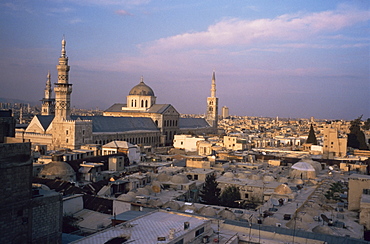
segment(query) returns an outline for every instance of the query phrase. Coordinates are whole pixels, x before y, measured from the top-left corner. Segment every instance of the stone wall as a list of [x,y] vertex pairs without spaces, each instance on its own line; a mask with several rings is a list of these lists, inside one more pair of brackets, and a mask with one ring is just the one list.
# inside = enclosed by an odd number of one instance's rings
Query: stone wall
[[16,143],[12,144],[0,144],[0,178],[2,181],[0,188],[0,226],[1,232],[0,239],[0,243],[25,243],[25,240],[31,240],[31,212],[29,209],[30,201],[32,194],[31,190],[32,182],[32,161],[30,155],[31,151],[31,147],[30,143]]
[[53,191],[44,191],[40,190],[41,196],[32,198],[32,243],[61,243],[62,229],[62,197],[60,194]]

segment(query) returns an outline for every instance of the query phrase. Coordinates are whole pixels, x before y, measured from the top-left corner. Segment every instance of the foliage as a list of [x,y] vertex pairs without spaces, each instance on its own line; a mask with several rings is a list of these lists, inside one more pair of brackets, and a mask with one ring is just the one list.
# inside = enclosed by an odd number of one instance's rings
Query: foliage
[[330,189],[326,192],[325,197],[330,200],[330,199],[338,201],[341,201],[339,194],[344,193],[345,189],[345,185],[344,184],[340,182],[332,183]]
[[313,145],[317,145],[317,141],[313,127],[313,125],[311,124],[309,133],[306,143],[311,143]]
[[222,206],[231,207],[239,207],[239,203],[235,201],[242,199],[241,198],[241,195],[238,187],[234,186],[228,186],[230,187],[226,187],[221,194],[220,199],[220,203]]
[[370,130],[370,118],[368,118],[365,122],[362,128],[364,130]]
[[351,124],[350,129],[349,127],[350,132],[348,135],[348,139],[347,146],[350,147],[357,149],[366,150],[368,150],[368,147],[366,143],[365,136],[362,130],[361,129],[361,122],[362,114],[360,117],[352,121],[351,120]]
[[206,177],[205,183],[202,190],[201,190],[199,195],[201,198],[202,202],[212,205],[217,205],[219,204],[220,188],[218,188],[218,181],[217,183],[215,174],[211,174]]

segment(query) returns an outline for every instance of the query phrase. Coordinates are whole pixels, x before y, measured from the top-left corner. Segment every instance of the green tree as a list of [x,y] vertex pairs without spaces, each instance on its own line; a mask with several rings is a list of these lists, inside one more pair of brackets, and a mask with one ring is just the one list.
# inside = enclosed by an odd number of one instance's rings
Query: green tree
[[348,139],[347,146],[350,147],[357,149],[366,150],[368,150],[368,145],[367,147],[365,136],[362,130],[361,129],[361,122],[362,114],[360,117],[352,121],[351,120],[351,125],[349,129],[350,131],[350,133],[348,135]]
[[200,192],[199,196],[201,197],[201,201],[204,203],[212,205],[217,205],[219,204],[220,188],[218,188],[218,181],[217,183],[215,174],[212,174],[207,176],[202,190]]
[[313,145],[317,145],[317,141],[313,127],[313,125],[311,124],[309,133],[308,137],[306,141],[306,143],[311,143]]
[[239,203],[235,201],[242,199],[241,198],[239,188],[235,186],[228,186],[230,187],[226,187],[222,192],[220,198],[220,203],[222,206],[231,207],[239,207]]

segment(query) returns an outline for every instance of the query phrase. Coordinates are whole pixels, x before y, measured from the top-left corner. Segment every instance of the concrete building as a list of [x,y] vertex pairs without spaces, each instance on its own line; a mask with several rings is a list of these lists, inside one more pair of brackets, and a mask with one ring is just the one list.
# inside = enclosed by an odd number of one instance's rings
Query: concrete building
[[113,141],[111,142],[106,144],[102,146],[102,155],[108,155],[120,153],[125,153],[128,157],[131,165],[132,164],[137,163],[141,161],[141,157],[140,148],[136,145],[131,144],[126,141]]
[[243,138],[239,138],[234,136],[224,136],[223,141],[223,146],[226,148],[224,149],[236,151],[239,150],[245,150],[247,147],[247,140]]
[[193,152],[197,151],[197,146],[198,142],[206,140],[202,137],[194,137],[190,135],[175,135],[174,137],[173,144],[174,148],[179,149],[184,149],[186,153],[187,152]]
[[361,198],[364,193],[364,189],[366,193],[367,192],[370,192],[370,176],[368,175],[353,174],[349,177],[348,188],[348,210],[360,210]]
[[227,106],[223,106],[222,109],[222,118],[225,119],[229,117],[229,108]]

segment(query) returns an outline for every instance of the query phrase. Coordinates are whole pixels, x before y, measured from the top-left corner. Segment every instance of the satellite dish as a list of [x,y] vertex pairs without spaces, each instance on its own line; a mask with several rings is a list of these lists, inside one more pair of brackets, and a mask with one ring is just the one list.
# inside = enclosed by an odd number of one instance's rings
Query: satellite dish
[[330,169],[328,170],[332,170],[335,169],[331,166],[327,167]]
[[152,188],[153,192],[158,193],[160,193],[160,187],[157,185],[156,185],[152,186]]
[[321,213],[321,217],[323,220],[324,221],[328,223],[329,223],[329,219],[326,215],[322,214]]

